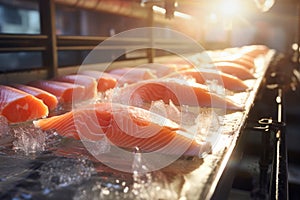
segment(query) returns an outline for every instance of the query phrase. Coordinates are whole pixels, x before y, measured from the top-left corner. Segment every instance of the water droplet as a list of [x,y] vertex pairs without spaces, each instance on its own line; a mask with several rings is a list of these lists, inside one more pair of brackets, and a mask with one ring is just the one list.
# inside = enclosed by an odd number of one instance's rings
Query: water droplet
[[40,180],[43,188],[47,189],[52,190],[62,187],[68,186],[72,184],[77,184],[85,180],[88,180],[94,172],[94,169],[91,162],[83,158],[73,159],[69,158],[65,158],[56,158],[48,162],[41,166],[41,168],[37,170],[40,174]]
[[129,187],[125,187],[123,191],[125,193],[127,193],[129,191]]
[[103,188],[102,190],[102,194],[105,195],[109,195],[110,194],[110,190],[109,192],[108,188]]

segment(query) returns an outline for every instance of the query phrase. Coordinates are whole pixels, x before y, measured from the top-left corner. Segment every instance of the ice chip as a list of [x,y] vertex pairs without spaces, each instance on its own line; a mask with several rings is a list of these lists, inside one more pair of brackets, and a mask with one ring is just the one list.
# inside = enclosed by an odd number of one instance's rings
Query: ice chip
[[94,156],[98,156],[104,153],[106,153],[110,152],[111,146],[111,145],[106,136],[104,135],[102,139],[101,140],[93,141],[82,140],[82,142],[87,150]]
[[195,122],[194,122],[197,116],[195,113],[191,112],[189,106],[187,105],[182,105],[180,109],[170,100],[169,99],[169,104],[166,104],[161,100],[157,101],[152,101],[151,104],[149,111],[162,116],[173,121],[182,126],[190,126],[195,124]]
[[188,83],[186,84],[191,84],[192,86],[193,83],[197,83],[196,79],[194,77],[190,76],[183,76],[183,79]]
[[195,120],[197,127],[197,132],[200,137],[205,137],[212,134],[217,132],[219,130],[220,126],[219,119],[217,115],[214,111],[210,110],[202,110]]
[[25,153],[26,155],[33,154],[44,151],[47,134],[41,130],[37,128],[36,128],[32,125],[28,126],[21,126],[13,127],[12,129],[13,135],[14,133],[13,149],[17,151],[21,151]]
[[168,118],[169,118],[176,122],[179,122],[181,117],[181,114],[179,110],[170,99],[169,101],[169,103],[170,104],[166,105],[167,114]]
[[173,121],[177,123],[180,123],[181,117],[181,113],[177,107],[174,104],[170,99],[169,104],[166,104],[161,100],[157,101],[155,101],[151,102],[151,105],[149,111],[150,111],[157,114],[162,116]]
[[164,102],[161,100],[157,101],[152,101],[151,104],[149,111],[160,115],[164,117],[167,117],[167,113]]
[[133,183],[131,192],[129,193],[133,196],[130,198],[135,199],[176,199],[177,195],[175,191],[174,191],[170,188],[166,178],[163,173],[159,172],[160,171],[150,173],[149,170],[149,163],[143,159],[143,154],[139,152],[138,148],[134,154],[134,159],[132,165],[133,174],[132,175],[133,179]]
[[79,158],[75,159],[60,157],[61,158],[56,158],[47,163],[46,163],[39,168],[38,171],[40,175],[40,180],[43,188],[47,188],[48,189],[53,190],[68,186],[74,184],[78,184],[86,180],[90,179],[95,170],[91,162],[84,158]]
[[180,112],[181,114],[181,122],[180,124],[184,127],[188,129],[196,124],[196,121],[195,121],[198,115],[199,111],[199,109],[196,109],[187,105],[182,105],[181,108]]
[[8,135],[9,133],[9,127],[8,122],[7,120],[4,116],[0,115],[0,138]]
[[224,86],[218,84],[218,80],[208,80],[204,83],[207,85],[209,91],[216,94],[221,95],[225,96],[223,95],[225,95],[225,91]]
[[121,90],[117,87],[115,88],[106,90],[105,92],[98,93],[96,98],[95,101],[98,102],[111,102],[111,101],[113,97],[114,93],[118,93],[119,90]]
[[130,99],[130,103],[129,101],[125,102],[127,101],[124,102],[122,98],[121,103],[131,105],[133,105],[137,107],[143,107],[145,103],[143,99],[140,95],[133,95]]

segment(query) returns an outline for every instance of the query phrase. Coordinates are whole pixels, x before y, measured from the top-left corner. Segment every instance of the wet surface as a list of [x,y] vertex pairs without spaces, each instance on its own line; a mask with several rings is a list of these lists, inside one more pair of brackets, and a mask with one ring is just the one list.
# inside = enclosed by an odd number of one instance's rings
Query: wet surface
[[[175,161],[173,165],[159,171],[151,172],[147,172],[147,167],[142,160],[142,154],[136,151],[132,165],[133,173],[127,173],[118,171],[105,166],[91,155],[80,141],[62,137],[51,131],[45,132],[39,130],[35,128],[29,123],[23,124],[19,126],[9,126],[2,121],[0,141],[0,199],[79,199],[174,199],[178,198],[180,187],[184,174],[192,171],[201,165],[202,160],[198,158],[186,158],[181,160]],[[121,162],[114,158],[110,158],[112,162]],[[190,167],[183,167],[188,164]]]

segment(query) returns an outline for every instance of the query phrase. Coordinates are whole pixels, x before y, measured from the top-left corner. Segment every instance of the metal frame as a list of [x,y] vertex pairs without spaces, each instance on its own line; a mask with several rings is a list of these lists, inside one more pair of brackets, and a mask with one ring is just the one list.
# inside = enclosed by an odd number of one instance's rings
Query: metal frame
[[283,110],[284,104],[284,99],[283,92],[282,88],[278,88],[277,91],[276,101],[277,103],[277,126],[275,130],[275,142],[274,144],[275,150],[272,167],[271,185],[270,190],[270,195],[271,199],[288,199],[288,178],[287,151],[285,141],[286,136],[285,133],[285,125],[284,123],[285,119],[284,108]]
[[[288,199],[288,177],[287,150],[285,142],[286,137],[285,132],[285,115],[283,107],[284,107],[284,97],[283,90],[280,86],[274,90],[277,94],[275,98],[277,105],[277,120],[267,119],[263,119],[259,120],[259,124],[263,126],[257,128],[263,130],[262,135],[262,151],[259,164],[260,169],[259,186],[259,190],[255,195],[260,199]],[[268,169],[271,164],[271,168],[270,179],[268,173]],[[272,155],[272,159],[270,161],[270,155]],[[270,150],[273,150],[273,156]],[[270,183],[268,188],[268,182]]]
[[[58,63],[58,51],[73,51],[92,50],[101,42],[109,37],[97,36],[70,36],[56,35],[56,23],[55,21],[56,5],[60,2],[56,0],[36,0],[39,5],[41,34],[0,34],[0,53],[11,52],[42,52],[42,70],[46,68],[47,74],[46,78],[51,78],[58,75],[60,72],[60,67]],[[131,47],[138,46],[143,47],[145,43],[152,44],[155,42],[163,44],[167,47],[177,49],[181,42],[171,39],[156,39],[154,42],[152,34],[150,34],[148,39],[142,38],[134,38],[116,39],[116,46],[101,46],[101,49],[123,49],[129,46]],[[157,19],[155,17],[152,8],[149,6],[143,10],[147,10],[147,14],[142,14],[148,16],[147,21],[147,26],[152,26]],[[153,61],[156,54],[154,49],[146,49],[146,57],[135,58],[144,60],[146,58],[148,63]],[[14,76],[20,74],[22,71],[14,71],[3,74],[0,74],[0,77],[5,76],[5,79],[11,75]],[[31,69],[31,71],[39,73],[39,69]],[[184,50],[185,46],[181,45]],[[129,60],[127,58],[123,61]],[[44,78],[43,76],[38,78]],[[81,9],[80,5],[78,8]]]
[[[35,79],[46,78],[51,78],[60,74],[61,69],[58,63],[58,51],[77,51],[92,50],[101,42],[109,37],[97,36],[74,36],[56,35],[56,5],[60,2],[56,0],[36,0],[38,3],[40,15],[40,19],[41,34],[0,34],[0,53],[13,52],[42,52],[42,69],[34,69],[26,70],[26,72],[30,71],[30,76],[34,73],[36,74]],[[143,48],[147,42],[147,44],[159,43],[168,48],[172,48],[177,49],[180,44],[182,49],[187,48],[185,45],[181,45],[180,41],[171,39],[153,40],[153,36],[150,34],[149,39],[141,38],[134,38],[116,39],[116,45],[108,46],[102,46],[98,49],[106,49],[110,50],[115,49],[125,49],[129,46],[132,47]],[[156,55],[155,49],[147,49],[145,53],[146,57],[142,57],[134,58],[136,60],[143,60],[147,59],[147,62],[153,62]],[[14,71],[0,74],[0,77],[3,77],[8,80],[15,76],[26,76],[26,73],[21,71]],[[148,18],[146,22],[148,26],[153,26],[154,22],[154,14],[152,9],[150,6],[146,8]],[[40,76],[40,70],[46,70],[47,74],[46,76]],[[124,61],[131,60],[132,58],[123,58]],[[80,5],[77,9],[81,9]],[[11,81],[6,82],[10,83]]]
[[43,64],[49,71],[48,76],[50,77],[48,78],[53,77],[57,75],[58,73],[58,66],[57,45],[56,33],[55,14],[55,4],[53,0],[39,0],[39,4],[41,27],[41,33],[47,35],[46,45],[46,49],[43,53]]
[[[58,60],[58,51],[85,50],[91,50],[101,42],[109,37],[105,37],[81,36],[64,36],[56,35],[56,24],[55,20],[56,6],[56,0],[37,0],[39,8],[40,20],[41,34],[0,34],[0,53],[13,52],[21,52],[38,51],[42,52],[43,67],[47,69],[47,78],[51,78],[58,75],[59,71]],[[128,45],[141,45],[141,41],[146,42],[150,42],[139,38],[128,38],[123,41],[117,40],[118,44],[124,43],[124,47]],[[123,48],[117,45],[114,47],[103,47],[103,49],[118,49]],[[10,76],[8,75],[12,73],[6,73],[5,76]],[[153,55],[151,54],[147,54],[148,57]],[[149,60],[153,60],[153,58],[149,58]],[[34,71],[38,71],[33,69],[32,69]]]

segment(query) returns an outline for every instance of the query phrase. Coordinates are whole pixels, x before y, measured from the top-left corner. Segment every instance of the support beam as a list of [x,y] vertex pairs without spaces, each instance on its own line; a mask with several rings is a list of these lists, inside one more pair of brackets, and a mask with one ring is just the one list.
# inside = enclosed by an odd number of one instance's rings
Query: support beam
[[51,78],[57,75],[58,73],[58,64],[57,47],[56,30],[55,15],[56,17],[55,10],[55,4],[54,0],[39,0],[40,17],[41,29],[41,34],[46,35],[47,35],[46,49],[43,53],[43,64],[48,70],[48,77]]

